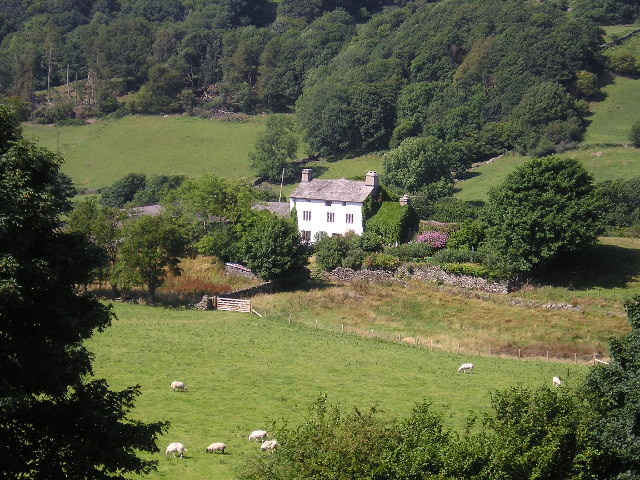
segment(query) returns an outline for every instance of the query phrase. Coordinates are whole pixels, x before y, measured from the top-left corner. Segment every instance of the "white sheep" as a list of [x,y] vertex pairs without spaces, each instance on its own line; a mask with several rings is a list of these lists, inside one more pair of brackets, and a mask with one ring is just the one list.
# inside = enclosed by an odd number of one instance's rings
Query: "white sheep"
[[275,439],[271,439],[271,440],[264,441],[261,446],[261,450],[264,451],[270,450],[274,450],[278,447],[278,443]]
[[553,384],[557,387],[561,386],[562,382],[560,378],[561,377],[555,376],[552,379]]
[[248,437],[249,440],[262,440],[266,438],[267,436],[267,432],[263,430],[258,430],[251,432],[251,433]]
[[170,386],[173,391],[179,390],[182,391],[188,391],[187,387],[186,386],[183,382],[179,381],[173,381]]
[[172,456],[175,457],[178,452],[181,459],[182,458],[185,451],[186,452],[187,450],[183,444],[175,442],[169,444],[166,449],[165,455],[168,455],[168,453],[172,453]]
[[471,363],[464,363],[459,367],[457,371],[460,372],[466,373],[466,371],[469,371],[471,373],[474,367],[475,366]]
[[214,453],[215,451],[219,452],[223,454],[225,453],[226,445],[225,443],[219,442],[215,442],[211,444],[206,448],[206,452]]

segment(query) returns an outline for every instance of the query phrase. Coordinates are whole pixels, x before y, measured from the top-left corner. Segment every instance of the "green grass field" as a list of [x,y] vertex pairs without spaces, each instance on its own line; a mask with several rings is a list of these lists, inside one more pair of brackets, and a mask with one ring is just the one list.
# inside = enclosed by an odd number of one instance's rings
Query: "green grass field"
[[503,182],[507,175],[524,163],[524,162],[530,158],[518,155],[505,155],[489,163],[485,163],[471,171],[468,179],[457,183],[456,186],[457,192],[454,196],[460,200],[471,201],[481,201],[486,202],[488,199],[488,193],[490,189],[498,186]]
[[44,147],[60,153],[65,160],[62,171],[70,176],[78,188],[97,188],[110,185],[116,180],[129,173],[185,175],[192,178],[210,172],[226,178],[254,177],[249,164],[248,154],[253,148],[256,140],[265,127],[265,117],[251,117],[245,122],[235,122],[176,116],[129,116],[109,121],[98,121],[92,125],[59,127],[27,124],[24,129],[25,136],[35,139]]
[[591,104],[593,114],[589,119],[590,123],[585,133],[583,143],[588,144],[618,143],[625,144],[629,143],[629,131],[632,125],[640,119],[637,108],[640,103],[640,80],[618,76],[614,76],[611,83],[602,88],[605,97],[603,101]]
[[[171,422],[170,430],[158,442],[161,452],[152,456],[159,461],[158,472],[146,477],[152,479],[231,479],[236,467],[251,456],[265,454],[246,437],[253,429],[270,429],[273,421],[300,422],[320,392],[327,394],[330,402],[347,411],[356,406],[363,409],[375,404],[388,419],[406,417],[415,403],[424,399],[431,400],[449,428],[462,428],[468,413],[486,411],[490,404],[490,391],[516,385],[534,386],[550,385],[551,376],[560,375],[568,386],[577,385],[587,367],[564,364],[510,360],[431,352],[426,349],[315,329],[272,319],[235,313],[170,310],[136,305],[116,304],[115,309],[119,319],[109,328],[86,343],[95,354],[94,369],[96,376],[107,379],[113,389],[140,384],[142,393],[132,414],[133,418],[149,421],[167,420]],[[182,442],[189,451],[184,459],[164,458],[164,447],[174,441]],[[211,455],[203,451],[212,441],[222,441],[228,445],[228,455]],[[467,360],[477,365],[472,375],[457,374],[456,367]],[[189,388],[188,393],[172,392],[169,387],[172,380],[183,380]]]

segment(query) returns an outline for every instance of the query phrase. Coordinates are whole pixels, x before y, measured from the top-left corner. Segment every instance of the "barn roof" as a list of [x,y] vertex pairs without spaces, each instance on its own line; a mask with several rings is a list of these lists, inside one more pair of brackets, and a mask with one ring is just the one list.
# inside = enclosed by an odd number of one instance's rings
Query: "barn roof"
[[301,182],[290,197],[297,199],[309,199],[331,201],[356,202],[361,203],[370,195],[376,187],[366,185],[361,181],[355,181],[342,178],[341,179],[325,180],[314,179],[308,182]]

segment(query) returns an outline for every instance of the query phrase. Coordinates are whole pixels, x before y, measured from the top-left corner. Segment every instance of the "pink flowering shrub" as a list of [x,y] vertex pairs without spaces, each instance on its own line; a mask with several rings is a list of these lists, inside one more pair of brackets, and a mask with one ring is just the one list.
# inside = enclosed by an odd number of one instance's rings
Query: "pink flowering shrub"
[[426,231],[419,234],[416,238],[416,242],[426,243],[430,246],[435,249],[440,249],[445,247],[448,239],[448,234],[436,231]]

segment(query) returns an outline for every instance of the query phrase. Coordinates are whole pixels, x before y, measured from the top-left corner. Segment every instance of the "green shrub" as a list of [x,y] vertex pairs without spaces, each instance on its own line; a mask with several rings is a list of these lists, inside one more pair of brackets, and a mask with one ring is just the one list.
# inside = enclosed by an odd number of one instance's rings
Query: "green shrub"
[[359,248],[355,247],[349,250],[346,255],[342,260],[342,266],[346,268],[350,268],[354,270],[360,269],[366,257],[366,252]]
[[383,240],[381,236],[373,232],[368,231],[355,238],[354,243],[362,250],[366,252],[378,252],[382,251],[383,247]]
[[411,231],[414,229],[418,222],[417,216],[411,207],[403,206],[395,202],[384,202],[376,214],[371,217],[366,223],[366,230],[380,236],[386,244],[392,244],[399,243],[409,237]]
[[458,249],[462,248],[470,250],[473,249],[477,249],[484,240],[486,236],[485,229],[483,225],[477,221],[465,220],[457,231],[453,231],[450,235],[447,244],[448,248]]
[[370,255],[364,259],[362,266],[367,269],[374,270],[388,270],[396,268],[400,265],[400,259],[392,255],[385,253],[379,253]]
[[446,248],[448,249],[440,250],[433,255],[433,259],[437,264],[458,263],[465,263],[469,262],[474,263],[480,263],[483,258],[483,254],[476,251],[465,248]]
[[385,249],[385,253],[393,255],[404,261],[419,261],[429,257],[434,254],[435,249],[427,243],[421,242],[411,242],[409,243],[401,244],[395,247],[389,247]]
[[353,242],[352,237],[334,236],[323,236],[316,241],[314,248],[316,263],[323,271],[330,271],[338,267],[343,265],[343,260],[347,255],[353,246]]
[[448,273],[464,275],[476,277],[491,277],[489,270],[485,267],[481,265],[464,263],[446,263],[441,265],[442,270]]

